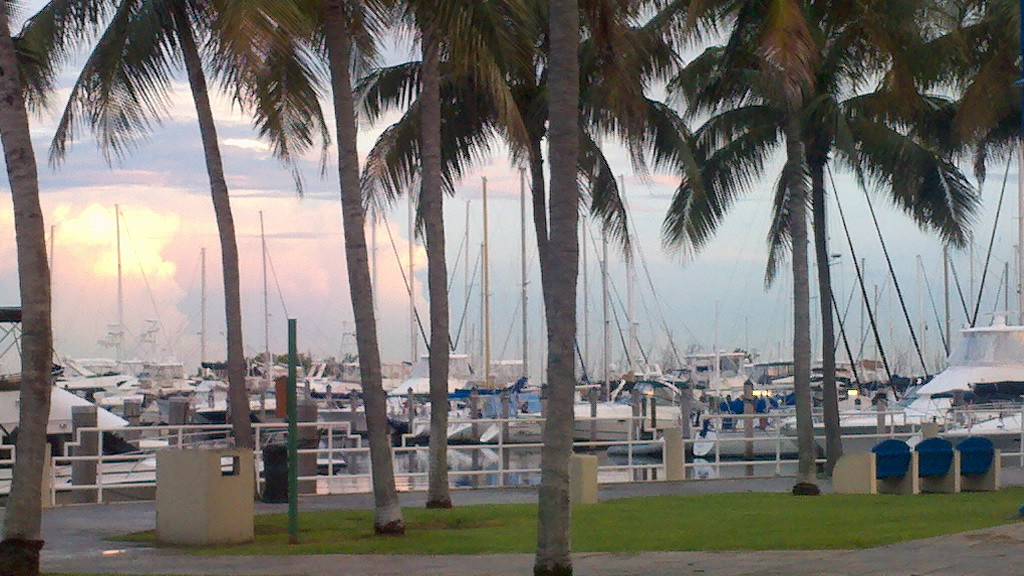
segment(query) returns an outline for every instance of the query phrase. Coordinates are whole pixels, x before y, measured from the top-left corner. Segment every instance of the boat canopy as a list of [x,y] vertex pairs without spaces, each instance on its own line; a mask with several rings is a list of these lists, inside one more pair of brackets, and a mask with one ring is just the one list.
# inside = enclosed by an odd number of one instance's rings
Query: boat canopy
[[988,327],[965,329],[961,331],[961,338],[949,358],[949,366],[921,388],[918,393],[923,396],[946,394],[956,390],[970,391],[972,385],[982,383],[1016,382],[1024,379],[1024,326],[1008,326],[998,316],[993,325]]

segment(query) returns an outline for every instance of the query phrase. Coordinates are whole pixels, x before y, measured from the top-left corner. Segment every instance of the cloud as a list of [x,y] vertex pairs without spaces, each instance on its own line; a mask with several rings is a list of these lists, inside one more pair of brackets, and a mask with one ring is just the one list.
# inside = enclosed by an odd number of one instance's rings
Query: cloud
[[[59,204],[53,210],[52,224],[55,228],[55,243],[59,244],[62,250],[74,255],[76,266],[91,263],[90,270],[97,277],[114,278],[118,275],[117,226],[117,215],[108,207],[94,203],[83,207],[76,207],[69,204]],[[136,266],[121,266],[123,276],[139,275],[157,279],[171,278],[176,274],[176,264],[163,258],[163,251],[175,236],[180,226],[179,215],[173,212],[159,213],[146,206],[126,206],[121,208],[122,256],[129,253]]]

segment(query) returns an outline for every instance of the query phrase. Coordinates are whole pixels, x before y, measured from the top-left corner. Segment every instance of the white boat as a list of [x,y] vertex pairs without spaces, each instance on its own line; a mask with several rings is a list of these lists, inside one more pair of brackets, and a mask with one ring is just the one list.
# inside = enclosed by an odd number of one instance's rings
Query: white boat
[[[389,392],[389,396],[407,396],[410,392],[414,395],[428,395],[430,391],[429,364],[429,356],[423,355],[412,366],[409,376]],[[466,388],[469,380],[472,376],[468,356],[461,354],[451,354],[449,358],[449,369],[448,392],[450,393]]]
[[[1024,406],[1020,400],[1024,387],[1024,326],[1007,324],[1005,316],[996,314],[990,326],[963,329],[948,359],[948,367],[925,384],[909,388],[897,402],[890,393],[884,420],[886,432],[911,433],[925,423],[935,422],[950,430],[951,435],[967,435],[971,429],[984,434],[1020,435],[1020,411]],[[856,434],[873,434],[878,430],[879,414],[870,402],[862,402],[862,409],[841,412],[841,426],[844,437],[844,451],[848,453],[867,451],[878,442],[878,438],[857,439]],[[795,435],[795,422],[789,421],[785,426],[786,435]],[[987,414],[992,419],[982,424],[987,418],[979,418],[978,414]],[[823,431],[818,424],[815,435],[822,435]],[[998,405],[990,403],[1002,400]],[[1007,416],[999,417],[1001,411]]]
[[[72,432],[72,408],[78,406],[95,406],[94,404],[68,391],[58,387],[51,387],[50,411],[47,429],[47,436],[70,436]],[[0,390],[0,436],[5,438],[14,432],[18,427],[19,422],[20,392],[17,388]],[[105,409],[97,407],[97,427],[102,430],[115,430],[130,425],[127,421]]]
[[[655,422],[657,429],[681,425],[681,414],[678,403],[682,391],[671,383],[651,380],[635,382],[631,391],[625,391],[624,381],[611,393],[612,400],[594,403],[581,399],[574,404],[574,439],[581,441],[595,440],[600,442],[636,440],[642,431],[651,429],[651,419],[649,415],[645,418],[634,418],[633,397],[638,394],[648,402],[657,403]],[[581,386],[578,391],[592,390],[594,386]],[[596,406],[596,416],[591,415]]]

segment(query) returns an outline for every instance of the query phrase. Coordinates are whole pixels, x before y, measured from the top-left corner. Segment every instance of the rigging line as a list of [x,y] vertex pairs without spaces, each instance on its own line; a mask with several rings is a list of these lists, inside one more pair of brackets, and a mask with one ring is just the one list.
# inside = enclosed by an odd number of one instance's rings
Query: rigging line
[[[934,317],[936,321],[936,325],[940,327],[943,325],[937,307],[923,262],[919,260],[918,265],[920,266],[926,289],[931,305]],[[938,330],[944,351],[949,349],[944,330]]]
[[857,277],[861,290],[862,296],[872,330],[883,364],[888,379],[891,381],[892,375],[886,355],[882,346],[877,326],[866,289],[862,272],[858,263],[847,223],[841,205],[830,166],[826,166],[832,186],[833,193],[844,231],[847,240]]
[[[419,331],[422,340],[429,355],[430,347],[430,343],[426,337],[424,328],[417,308],[414,303],[412,289],[404,269],[401,265],[401,259],[398,253],[396,244],[387,219],[383,219],[384,225],[388,235],[401,275],[404,284],[406,288],[406,292],[412,303],[412,309]],[[450,334],[449,336],[449,348],[452,344]],[[414,241],[410,237],[410,242]]]
[[[507,329],[505,338],[502,345],[499,358],[506,358],[507,347],[510,341],[513,330],[519,328],[514,323],[510,322]],[[515,317],[519,316],[521,302],[521,298],[514,298],[515,304],[512,316]]]
[[999,298],[1003,293],[1004,283],[1002,274],[999,277],[999,283],[997,287],[996,295],[993,303],[992,310],[992,314],[994,315],[998,312]]
[[[461,236],[459,248],[457,252],[455,262],[448,274],[449,278],[448,279],[447,294],[450,296],[457,274],[463,253],[463,249],[466,248],[466,234]],[[468,258],[468,248],[467,251],[467,260]]]
[[267,255],[267,260],[270,267],[272,277],[273,277],[275,286],[277,289],[279,298],[285,317],[288,318],[289,314],[283,296],[283,292],[281,289],[271,255],[269,249],[266,251]]
[[926,380],[928,375],[928,369],[915,331],[901,290],[885,243],[871,199],[866,187],[862,187],[872,220],[891,276],[894,284],[894,288],[910,333],[912,342],[923,370]]
[[[627,361],[632,367],[632,360],[629,355],[627,343],[623,334],[623,330],[616,311],[615,302],[611,307],[613,318],[616,324],[618,334],[626,356]],[[616,287],[609,277],[608,283],[614,293],[617,302],[620,307],[622,306],[621,300]],[[595,235],[589,234],[590,238],[595,254],[599,254],[598,247],[594,238]],[[602,261],[598,258],[601,265],[602,274],[608,274],[608,262]]]
[[[121,210],[122,225],[131,244],[134,255],[145,284],[150,301],[153,307],[156,318],[157,326],[163,329],[164,327],[151,285],[141,261],[137,246],[133,239],[124,211]],[[124,330],[123,326],[121,329]]]
[[[643,311],[644,317],[649,325],[655,324],[651,320],[652,312],[648,304],[648,301],[642,292],[638,290],[637,292],[640,299],[641,306]],[[641,346],[641,353],[644,357],[644,362],[649,365],[647,354],[643,351]],[[652,347],[652,352],[657,343],[655,339],[655,343]],[[639,336],[637,336],[637,342],[639,346]]]
[[854,380],[860,384],[860,379],[857,370],[856,365],[848,339],[845,331],[843,319],[839,314],[839,310],[837,306],[831,286],[829,286],[830,298],[833,310],[835,311],[840,334],[840,339],[844,345],[846,351],[850,362],[851,370],[853,374]]
[[[851,293],[847,300],[847,304],[845,306],[845,311],[841,315],[836,304],[836,313],[838,320],[845,321],[848,317],[851,308],[852,302],[856,292],[856,285],[851,289]],[[835,341],[833,353],[838,349],[839,343]]]
[[580,363],[582,376],[582,380],[585,384],[589,385],[591,382],[587,370],[577,338],[574,338],[574,349],[578,358]]
[[[620,341],[623,347],[624,353],[629,367],[632,368],[632,359],[630,356],[628,347],[625,336],[623,334],[623,329],[619,317],[617,307],[615,305],[611,306],[613,318],[615,322]],[[613,282],[609,282],[616,297],[619,307],[621,307],[621,298],[619,298],[618,292]]]
[[[875,285],[876,291],[874,298],[867,304],[868,307],[873,306],[875,311],[879,311],[881,304],[881,298],[889,288],[888,283],[886,283],[879,289],[877,285]],[[862,358],[869,334],[866,330],[865,333],[861,335],[859,354]],[[877,340],[876,342],[876,349],[877,347]]]
[[[658,293],[655,288],[651,278],[647,261],[640,239],[636,225],[636,218],[627,220],[627,226],[631,225],[633,229],[634,246],[652,293],[655,309],[660,320],[663,328],[669,340],[669,344],[676,361],[681,366],[682,362],[670,330],[669,330],[657,296]],[[637,290],[640,295],[642,305],[649,321],[650,315],[643,293]],[[644,358],[645,364],[649,364],[648,358],[641,345],[637,336],[637,344]],[[623,205],[628,209],[627,199],[623,196]],[[691,332],[684,322],[681,322],[686,331]]]
[[[676,362],[682,367],[683,362],[668,326],[655,289],[646,257],[639,242],[636,245],[639,258],[648,285],[652,292],[655,309],[662,325],[662,327],[669,339],[669,345]],[[681,323],[685,331],[690,334],[691,338],[697,340],[684,321]]]
[[[619,320],[615,304],[612,308],[619,334],[629,366],[632,368],[633,364],[633,360],[630,356],[627,341],[629,334],[628,326],[624,336],[622,326]],[[623,300],[614,282],[609,282],[618,306],[628,323],[629,320],[627,312],[624,307]],[[637,337],[636,344],[641,356],[646,364],[648,360],[642,345]]]
[[950,260],[950,268],[953,274],[954,282],[965,318],[965,322],[969,322],[969,312],[968,307],[956,268],[952,260]]
[[986,256],[983,268],[974,312],[971,318],[970,326],[975,327],[981,304],[982,297],[986,281],[997,231],[998,227],[999,218],[1005,194],[1009,170],[1011,162],[1008,162],[1006,168],[998,202],[989,243],[987,249]]
[[473,288],[475,284],[476,275],[478,270],[481,259],[478,257],[475,262],[469,285],[469,289],[466,294],[462,314],[456,332],[454,343],[451,342],[451,338],[449,338],[451,350],[455,350],[461,338],[461,335],[468,312],[470,300],[473,294]]
[[[173,331],[174,336],[172,340],[170,335],[168,335],[169,346],[173,349],[178,347],[188,327],[189,320],[188,315],[184,315],[178,326]],[[195,266],[192,271],[190,283],[185,294],[185,301],[189,300],[192,296],[197,283],[201,266],[201,255],[196,255]]]

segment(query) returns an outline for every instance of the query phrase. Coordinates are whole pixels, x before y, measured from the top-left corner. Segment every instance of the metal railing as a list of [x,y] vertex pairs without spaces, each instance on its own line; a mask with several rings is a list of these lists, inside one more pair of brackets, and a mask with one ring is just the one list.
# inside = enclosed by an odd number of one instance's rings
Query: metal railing
[[[229,442],[230,425],[165,425],[128,427],[116,430],[120,436],[132,439],[140,448],[128,453],[104,454],[104,436],[98,428],[81,428],[50,465],[49,502],[54,504],[59,493],[90,493],[83,501],[106,502],[110,492],[156,487],[156,452],[163,448],[225,445]],[[796,436],[760,415],[705,415],[718,434],[713,438],[683,438],[683,451],[690,455],[700,443],[704,457],[687,457],[683,466],[686,479],[790,476],[796,474]],[[449,479],[453,488],[525,486],[539,483],[542,418],[505,418],[450,421],[453,426],[471,424],[476,439],[490,429],[490,442],[449,445]],[[577,418],[577,437],[587,438],[574,442],[574,451],[594,453],[599,456],[599,483],[654,481],[665,478],[665,450],[669,448],[660,429],[650,430],[644,416],[616,420]],[[300,422],[300,435],[317,439],[316,446],[301,448],[298,453],[316,461],[316,467],[307,466],[299,481],[313,482],[315,493],[369,492],[372,475],[366,438],[352,433],[350,422]],[[428,446],[416,444],[420,439],[408,434],[398,437],[393,455],[398,490],[426,489]],[[919,424],[903,424],[894,413],[885,415],[884,431],[843,435],[844,446],[866,448],[886,438],[908,438],[921,433]],[[255,423],[257,481],[264,484],[262,450],[268,444],[282,442],[287,428],[285,423]],[[7,494],[16,453],[13,446],[0,446],[0,493]],[[1004,459],[1014,458],[1024,468],[1024,430],[1020,430],[1018,449],[1002,451]],[[95,466],[94,481],[73,482],[75,466]],[[98,438],[96,454],[78,454],[88,433]],[[814,442],[823,448],[824,437],[818,433]],[[752,420],[751,432],[746,432],[746,419]],[[714,443],[705,453],[706,442]]]

